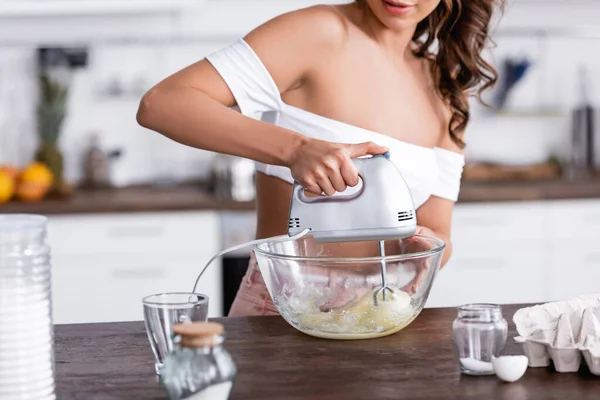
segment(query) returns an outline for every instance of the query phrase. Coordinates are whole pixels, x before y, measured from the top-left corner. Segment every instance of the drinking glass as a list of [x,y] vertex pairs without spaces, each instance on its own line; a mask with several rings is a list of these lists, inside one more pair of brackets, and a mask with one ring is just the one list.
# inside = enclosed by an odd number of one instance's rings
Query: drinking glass
[[155,359],[155,371],[158,376],[160,373],[160,369],[164,360],[173,348],[172,333],[173,324],[189,322],[207,322],[209,300],[207,295],[195,293],[176,292],[174,293],[166,293],[151,295],[142,299],[144,311],[144,320],[147,334]]

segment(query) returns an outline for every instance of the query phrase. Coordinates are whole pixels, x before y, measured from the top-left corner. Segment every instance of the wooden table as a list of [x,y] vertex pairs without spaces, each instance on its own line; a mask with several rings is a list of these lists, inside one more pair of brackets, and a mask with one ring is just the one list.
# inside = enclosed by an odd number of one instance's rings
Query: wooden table
[[[230,399],[324,400],[377,399],[478,399],[535,400],[600,399],[600,377],[593,376],[583,367],[579,373],[558,373],[549,368],[530,368],[521,380],[511,384],[503,383],[495,377],[471,377],[460,375],[451,340],[451,324],[455,316],[455,309],[426,309],[408,328],[390,337],[361,341],[332,341],[312,338],[296,331],[279,317],[261,317],[220,319],[227,329],[226,345],[240,370]],[[166,399],[154,374],[153,359],[142,322],[124,323],[69,325],[56,327],[57,394],[59,400]],[[506,354],[520,354],[520,348],[509,339],[506,350]],[[509,323],[517,306],[506,306],[503,312]],[[514,335],[514,328],[510,322],[509,338]]]

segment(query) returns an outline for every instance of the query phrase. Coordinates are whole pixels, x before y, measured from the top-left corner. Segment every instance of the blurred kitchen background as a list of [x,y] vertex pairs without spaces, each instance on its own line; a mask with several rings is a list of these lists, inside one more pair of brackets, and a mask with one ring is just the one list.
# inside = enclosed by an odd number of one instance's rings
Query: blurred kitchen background
[[[0,212],[33,212],[50,216],[49,238],[53,253],[54,314],[56,323],[141,319],[141,297],[155,292],[191,290],[195,277],[209,257],[224,247],[254,238],[253,163],[184,147],[136,125],[135,115],[140,98],[151,85],[169,74],[238,39],[255,26],[283,12],[318,3],[338,3],[325,0],[0,0],[0,166]],[[600,177],[595,171],[600,168],[600,61],[600,1],[515,0],[508,3],[504,17],[492,33],[497,46],[488,55],[502,76],[498,88],[485,98],[496,107],[491,111],[474,103],[467,135],[467,165],[453,223],[454,256],[434,285],[427,307],[451,306],[472,301],[508,303],[549,301],[597,291],[600,278]],[[249,251],[241,251],[216,262],[204,277],[200,289],[211,296],[211,317],[226,314],[247,264]],[[49,176],[56,178],[49,188]]]

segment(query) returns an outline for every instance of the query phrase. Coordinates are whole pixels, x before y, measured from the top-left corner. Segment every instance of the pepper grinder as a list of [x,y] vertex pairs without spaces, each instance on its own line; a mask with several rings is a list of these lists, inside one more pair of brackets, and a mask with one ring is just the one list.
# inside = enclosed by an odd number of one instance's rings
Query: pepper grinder
[[93,134],[90,139],[90,143],[84,157],[84,181],[82,186],[89,189],[99,189],[112,187],[110,175],[110,168],[112,160],[119,158],[122,154],[122,150],[115,150],[108,152],[103,151],[100,144],[100,139],[98,134]]
[[591,103],[589,93],[589,88],[590,80],[588,79],[587,70],[583,66],[579,68],[580,86],[580,98],[579,105],[573,110],[571,118],[571,145],[570,164],[567,173],[569,179],[579,179],[588,177],[595,168],[595,159],[594,149],[595,145],[594,140],[594,110]]

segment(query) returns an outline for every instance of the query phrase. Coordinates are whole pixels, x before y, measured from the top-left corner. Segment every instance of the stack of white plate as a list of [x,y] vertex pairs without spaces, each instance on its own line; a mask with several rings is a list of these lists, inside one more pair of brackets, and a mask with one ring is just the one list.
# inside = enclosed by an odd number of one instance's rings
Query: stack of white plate
[[50,266],[48,256],[48,250],[38,243],[21,247],[9,246],[1,240],[6,232],[2,232],[4,217],[0,217],[0,400],[55,400],[53,333],[51,314]]

